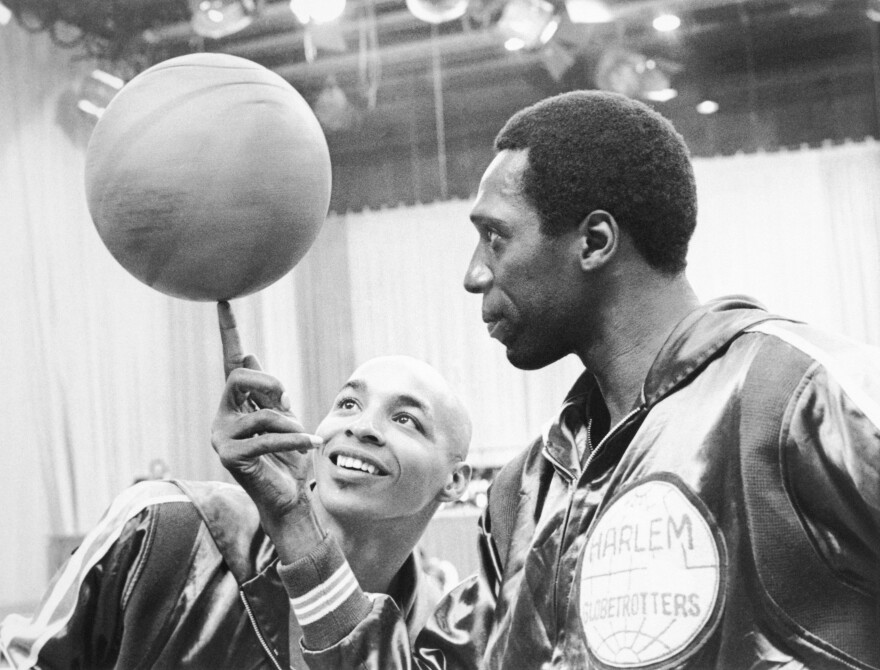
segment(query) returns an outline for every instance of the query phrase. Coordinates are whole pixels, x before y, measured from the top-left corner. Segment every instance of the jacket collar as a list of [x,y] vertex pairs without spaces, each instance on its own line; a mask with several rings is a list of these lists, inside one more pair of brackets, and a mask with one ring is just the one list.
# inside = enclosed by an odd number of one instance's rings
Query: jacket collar
[[[271,542],[261,529],[257,508],[240,486],[219,482],[174,480],[175,484],[193,501],[223,559],[238,583],[262,635],[283,667],[291,665],[289,640],[290,636],[289,625],[296,626],[295,639],[299,638],[300,633],[294,620],[288,620],[289,604],[286,592],[275,568],[277,555]],[[418,556],[412,552],[401,568],[397,582],[399,590],[394,597],[403,614],[409,632],[414,637],[425,624],[441,594],[423,576]],[[299,653],[297,645],[294,652],[299,661]],[[301,667],[305,662],[298,662],[295,667]]]
[[[175,484],[185,492],[197,508],[217,548],[239,584],[253,590],[257,583],[270,576],[273,584],[277,581],[274,570],[267,570],[277,561],[277,555],[271,542],[261,529],[257,507],[238,485],[217,482],[176,480]],[[396,582],[401,587],[395,598],[408,623],[424,617],[423,604],[432,598],[431,585],[423,578],[418,556],[414,553],[407,558],[399,572]],[[283,594],[283,588],[278,580],[277,587]]]
[[276,558],[274,548],[262,530],[257,509],[253,502],[239,486],[220,482],[206,481],[176,481],[177,486],[183,490],[196,506],[217,548],[239,584],[243,584],[263,571]]
[[[747,328],[763,321],[782,318],[767,312],[759,302],[749,297],[734,295],[710,301],[690,312],[673,329],[655,359],[643,384],[640,403],[645,411],[679,388],[685,385]],[[543,450],[548,459],[571,473],[577,473],[579,469],[572,440],[578,417],[586,418],[586,402],[597,383],[591,372],[585,371],[570,389],[556,418],[548,424],[543,435]]]
[[745,296],[729,296],[707,302],[684,317],[671,332],[654,361],[643,384],[641,402],[645,408],[649,408],[678,388],[686,384],[702,370],[706,364],[721,354],[726,347],[743,332],[754,324],[780,317],[768,313],[760,302]]

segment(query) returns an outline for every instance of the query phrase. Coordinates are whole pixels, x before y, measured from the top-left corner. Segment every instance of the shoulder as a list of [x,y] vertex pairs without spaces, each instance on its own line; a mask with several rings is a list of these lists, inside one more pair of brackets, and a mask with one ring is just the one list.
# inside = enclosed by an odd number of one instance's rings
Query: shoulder
[[543,462],[542,450],[544,445],[542,440],[539,436],[529,446],[522,450],[502,467],[493,479],[491,487],[491,496],[497,498],[518,494],[522,486],[522,479]]
[[875,426],[880,426],[880,348],[870,346],[840,335],[802,324],[777,321],[760,323],[748,330],[766,336],[766,342],[761,345],[764,351],[762,364],[781,373],[788,368],[799,367],[803,372],[803,380],[799,387],[800,393],[817,394],[829,401],[845,403],[851,410],[863,415]]
[[156,512],[161,509],[166,509],[177,506],[192,507],[192,501],[184,492],[170,481],[142,481],[122,491],[111,503],[98,525],[93,529],[93,533],[108,532],[110,528],[121,527],[131,520],[146,512]]

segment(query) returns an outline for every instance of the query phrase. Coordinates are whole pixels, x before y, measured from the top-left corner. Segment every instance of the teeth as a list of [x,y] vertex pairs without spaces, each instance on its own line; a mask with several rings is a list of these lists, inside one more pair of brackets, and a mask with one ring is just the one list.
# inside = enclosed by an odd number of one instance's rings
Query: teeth
[[337,458],[337,466],[348,469],[360,470],[372,475],[378,474],[378,469],[374,466],[359,459],[354,457],[339,455]]

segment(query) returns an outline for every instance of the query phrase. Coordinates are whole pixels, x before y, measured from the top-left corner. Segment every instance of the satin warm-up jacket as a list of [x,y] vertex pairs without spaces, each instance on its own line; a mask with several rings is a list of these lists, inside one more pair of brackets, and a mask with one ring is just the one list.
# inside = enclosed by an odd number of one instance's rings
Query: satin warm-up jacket
[[[540,438],[503,469],[492,486],[489,508],[482,522],[486,579],[470,578],[450,593],[416,641],[412,655],[400,616],[388,599],[378,598],[355,628],[335,630],[334,644],[305,652],[311,669],[376,668],[501,668],[519,670],[559,668],[736,670],[880,668],[880,352],[769,314],[747,298],[729,298],[708,303],[685,318],[671,334],[648,373],[638,405],[580,462],[571,446],[579,425],[589,422],[595,383],[587,373],[575,384],[559,416]],[[326,637],[335,624],[330,618],[305,625],[303,643],[308,649],[314,626]],[[287,588],[300,594],[318,586],[284,578]]]
[[[256,508],[240,487],[218,482],[153,481],[140,483],[121,493],[55,577],[37,611],[30,618],[11,614],[0,625],[0,646],[15,668],[74,669],[80,670],[154,668],[205,670],[306,669],[299,652],[299,629],[289,616],[289,600],[276,571],[277,559],[274,548],[261,529]],[[421,628],[437,600],[437,589],[421,578],[417,560],[413,554],[401,570],[401,607],[412,635]]]

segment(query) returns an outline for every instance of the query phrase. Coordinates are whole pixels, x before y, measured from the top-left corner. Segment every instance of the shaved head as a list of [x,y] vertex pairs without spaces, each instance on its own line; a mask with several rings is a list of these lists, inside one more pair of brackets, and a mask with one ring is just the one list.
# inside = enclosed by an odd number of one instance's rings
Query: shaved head
[[435,413],[438,429],[444,433],[448,455],[453,462],[463,461],[467,458],[472,434],[472,425],[469,413],[463,401],[443,376],[432,365],[413,357],[402,355],[376,357],[367,361],[353,372],[349,380],[349,384],[377,371],[388,370],[408,371],[418,382],[420,387],[430,398],[430,403]]
[[421,531],[440,504],[461,499],[470,481],[471,467],[466,461],[472,431],[470,417],[462,401],[442,375],[426,362],[407,356],[385,356],[370,359],[358,367],[340,389],[329,412],[315,431],[325,442],[313,453],[318,495],[324,508],[338,520],[355,521],[361,525],[391,522]]

